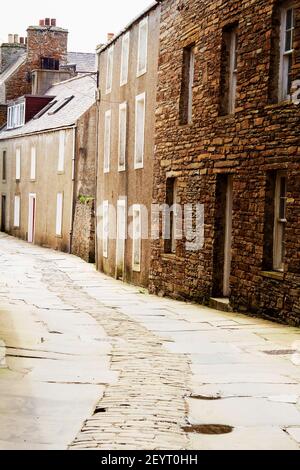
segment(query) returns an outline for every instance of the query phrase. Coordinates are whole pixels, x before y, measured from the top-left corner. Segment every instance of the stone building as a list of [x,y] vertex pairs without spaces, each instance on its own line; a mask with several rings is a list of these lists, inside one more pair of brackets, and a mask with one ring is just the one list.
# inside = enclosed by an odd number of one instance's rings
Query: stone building
[[76,254],[88,261],[94,261],[94,241],[95,233],[94,214],[96,147],[96,106],[95,102],[96,80],[95,74],[80,75],[60,83],[50,88],[44,96],[26,95],[16,100],[9,105],[7,126],[0,132],[0,160],[1,230],[32,243]]
[[21,37],[16,34],[9,34],[7,43],[1,44],[0,49],[0,128],[5,124],[6,118],[7,102],[27,94],[44,94],[53,84],[67,79],[79,73],[96,72],[96,56],[92,53],[80,53],[68,52],[68,30],[56,26],[56,19],[47,18],[40,21],[38,26],[29,26],[27,30],[27,38]]
[[99,144],[97,190],[97,207],[103,218],[99,217],[97,249],[97,265],[100,270],[112,276],[137,285],[147,286],[149,279],[150,251],[150,241],[147,235],[147,227],[150,227],[150,209],[152,198],[155,110],[160,20],[160,6],[156,2],[131,22],[121,33],[114,37],[104,46],[98,48],[100,81],[99,132]]
[[152,292],[208,303],[213,298],[220,298],[225,309],[229,301],[233,309],[261,315],[277,320],[300,325],[300,106],[296,106],[296,88],[300,75],[300,5],[298,0],[285,1],[267,0],[162,0],[156,117],[153,195],[155,204],[204,204],[204,247],[198,250],[189,250],[185,238],[171,241],[157,240],[152,242],[150,287]]

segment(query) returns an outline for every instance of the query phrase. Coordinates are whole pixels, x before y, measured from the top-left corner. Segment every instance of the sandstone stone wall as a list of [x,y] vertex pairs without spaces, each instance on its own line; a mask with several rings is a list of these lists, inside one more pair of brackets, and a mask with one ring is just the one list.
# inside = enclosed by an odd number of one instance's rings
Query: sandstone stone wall
[[[230,281],[231,291],[231,304],[234,309],[250,312],[293,324],[300,324],[300,132],[300,108],[290,103],[275,103],[271,89],[278,64],[274,50],[278,25],[276,21],[279,2],[272,0],[192,0],[164,0],[162,6],[156,120],[156,150],[154,160],[154,173],[153,200],[158,203],[165,203],[167,177],[177,178],[178,203],[203,203],[205,207],[205,243],[203,249],[195,252],[186,251],[185,240],[177,242],[176,256],[164,255],[164,241],[152,241],[150,288],[152,292],[207,302],[214,293],[214,284],[218,267],[216,252],[218,235],[216,186],[218,175],[233,174],[233,222],[232,261]],[[281,276],[268,276],[264,265],[266,206],[266,188],[269,171],[287,170],[288,189],[285,270]],[[238,24],[238,77],[236,111],[234,115],[223,116],[221,110],[222,41],[224,28]],[[179,125],[179,111],[183,49],[193,43],[195,52],[195,71],[193,91],[193,119],[190,125]],[[295,50],[293,57],[293,79],[300,79],[300,4],[295,0],[296,19]]]
[[86,202],[82,202],[77,200],[75,208],[74,225],[72,243],[72,253],[77,256],[90,263],[95,263],[95,222],[94,201],[92,200]]

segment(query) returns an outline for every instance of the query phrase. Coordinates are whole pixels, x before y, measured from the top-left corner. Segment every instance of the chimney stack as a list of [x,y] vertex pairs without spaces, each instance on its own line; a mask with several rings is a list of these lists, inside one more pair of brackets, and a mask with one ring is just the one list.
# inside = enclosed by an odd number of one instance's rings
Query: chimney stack
[[43,19],[42,18],[39,22],[39,26],[45,26],[45,20]]
[[50,18],[45,18],[45,26],[50,26],[51,25],[50,20]]
[[109,42],[114,39],[114,35],[115,37],[114,33],[108,33],[107,36],[107,41]]
[[9,34],[8,37],[8,42],[9,44],[13,44],[14,42],[14,35],[13,34]]
[[25,42],[25,38],[24,37],[20,37],[20,44],[23,44],[24,46]]

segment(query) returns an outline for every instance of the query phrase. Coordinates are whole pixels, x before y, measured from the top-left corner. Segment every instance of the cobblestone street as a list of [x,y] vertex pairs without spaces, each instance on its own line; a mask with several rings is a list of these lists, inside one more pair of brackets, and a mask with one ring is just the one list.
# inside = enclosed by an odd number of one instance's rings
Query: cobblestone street
[[[200,449],[300,449],[300,330],[233,313],[224,313],[213,309],[149,295],[141,289],[121,283],[96,272],[94,267],[73,256],[37,247],[1,234],[0,239],[0,336],[6,356],[0,367],[0,449],[132,449],[155,450]],[[207,434],[206,426],[228,426],[228,434]],[[201,433],[192,432],[196,426]]]

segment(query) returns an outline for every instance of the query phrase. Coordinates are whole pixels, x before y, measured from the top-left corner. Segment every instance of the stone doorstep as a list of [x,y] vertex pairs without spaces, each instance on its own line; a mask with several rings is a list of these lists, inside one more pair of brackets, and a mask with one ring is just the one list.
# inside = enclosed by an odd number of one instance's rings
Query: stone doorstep
[[209,306],[214,309],[219,311],[226,312],[232,312],[232,308],[230,307],[230,303],[228,298],[211,298],[209,302]]

